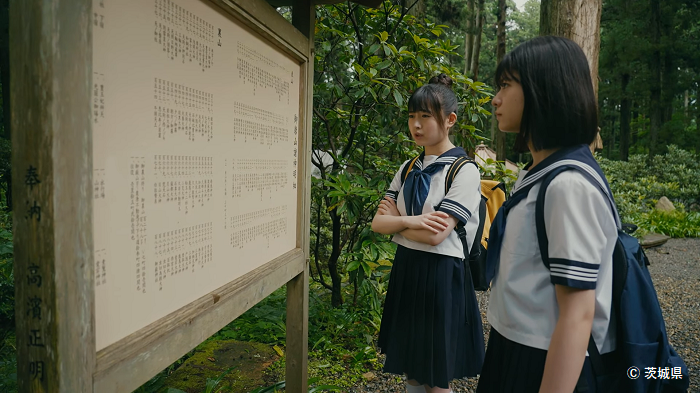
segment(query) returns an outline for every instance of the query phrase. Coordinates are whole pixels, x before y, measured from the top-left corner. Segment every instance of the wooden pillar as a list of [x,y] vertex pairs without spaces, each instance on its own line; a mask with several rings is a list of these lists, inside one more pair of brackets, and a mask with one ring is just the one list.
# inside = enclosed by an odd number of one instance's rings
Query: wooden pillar
[[287,284],[287,315],[286,326],[287,330],[286,345],[286,391],[293,393],[306,393],[308,389],[308,315],[309,281],[310,217],[311,167],[310,162],[312,143],[313,89],[314,61],[315,7],[312,0],[297,0],[293,8],[292,17],[292,22],[295,28],[309,38],[308,55],[308,62],[303,66],[301,82],[300,99],[302,111],[300,119],[299,129],[306,131],[298,133],[303,136],[299,144],[299,200],[298,219],[302,222],[298,227],[303,229],[298,232],[297,241],[297,247],[301,248],[305,254],[304,270]]
[[12,133],[12,187],[14,203],[14,270],[16,290],[16,321],[18,385],[20,392],[92,392],[92,372],[95,363],[93,270],[91,161],[92,155],[90,100],[92,77],[92,49],[91,22],[92,0],[12,0],[10,4],[10,34]]

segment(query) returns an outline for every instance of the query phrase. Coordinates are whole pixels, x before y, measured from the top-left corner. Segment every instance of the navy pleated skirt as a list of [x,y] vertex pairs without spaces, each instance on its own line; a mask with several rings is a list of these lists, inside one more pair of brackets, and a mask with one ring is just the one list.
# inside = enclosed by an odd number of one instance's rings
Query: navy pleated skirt
[[459,258],[409,249],[399,245],[393,265],[384,307],[378,343],[381,351],[387,355],[383,371],[396,374],[406,374],[409,378],[432,387],[448,388],[449,381],[458,378],[476,376],[481,370],[484,357],[484,343],[481,318],[471,279],[465,275],[465,266],[463,260]]
[[[539,392],[545,366],[547,351],[523,345],[507,339],[491,327],[484,366],[478,382],[477,393],[535,393]],[[618,370],[613,354],[605,354],[601,357],[605,374],[594,378],[593,370],[589,358],[585,359],[580,377],[574,392],[601,393],[613,392],[617,393],[622,391],[618,387],[620,377],[624,376],[624,370]]]

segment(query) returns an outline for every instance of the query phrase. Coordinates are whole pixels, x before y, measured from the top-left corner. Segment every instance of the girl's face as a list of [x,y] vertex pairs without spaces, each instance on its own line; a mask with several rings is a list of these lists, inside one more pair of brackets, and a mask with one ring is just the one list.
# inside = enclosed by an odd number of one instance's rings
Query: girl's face
[[412,136],[417,145],[425,147],[432,146],[442,143],[447,139],[449,128],[453,126],[456,120],[456,116],[453,112],[445,118],[444,124],[439,124],[436,118],[430,112],[417,111],[415,112],[409,112],[409,128]]
[[[492,104],[494,108],[498,122],[499,129],[504,132],[519,132],[524,108],[524,96],[522,87],[520,83],[514,80],[503,79],[499,90],[492,100]],[[515,74],[513,78],[519,78],[519,75]]]

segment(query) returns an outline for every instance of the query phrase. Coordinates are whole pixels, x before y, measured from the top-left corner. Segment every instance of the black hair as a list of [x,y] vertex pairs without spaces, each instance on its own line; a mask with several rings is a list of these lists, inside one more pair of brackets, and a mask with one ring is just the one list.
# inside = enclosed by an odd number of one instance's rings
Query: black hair
[[453,112],[457,114],[457,99],[452,89],[453,80],[447,75],[443,73],[432,77],[429,81],[429,83],[422,86],[415,91],[408,100],[408,112],[416,112],[420,111],[428,113],[435,117],[441,127],[444,123],[444,119]]
[[597,105],[592,83],[588,62],[582,49],[574,42],[566,38],[553,36],[543,36],[534,38],[519,45],[505,56],[496,69],[495,80],[497,87],[507,80],[517,81],[522,86],[524,98],[524,108],[519,132],[517,136],[515,149],[520,152],[527,151],[527,142],[531,141],[534,151],[592,143],[597,135],[598,121]]

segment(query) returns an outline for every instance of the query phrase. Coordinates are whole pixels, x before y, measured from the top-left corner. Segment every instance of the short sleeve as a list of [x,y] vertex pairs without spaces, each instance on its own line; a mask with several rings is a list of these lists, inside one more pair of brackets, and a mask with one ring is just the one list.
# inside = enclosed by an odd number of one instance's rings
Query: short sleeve
[[398,171],[395,175],[390,185],[388,190],[386,191],[385,196],[392,198],[396,203],[397,201],[399,192],[402,186],[402,182],[401,175],[403,169],[407,164],[409,160],[406,160],[400,167]]
[[448,191],[437,210],[445,212],[451,215],[465,225],[474,212],[478,210],[481,194],[480,174],[478,168],[474,165],[468,163],[459,170]]
[[595,289],[601,262],[612,258],[607,249],[609,236],[616,236],[616,227],[613,215],[608,204],[599,190],[579,173],[572,170],[559,175],[551,182],[546,191],[544,210],[545,228],[548,240],[548,253],[550,261],[550,278],[552,283],[580,289]]

